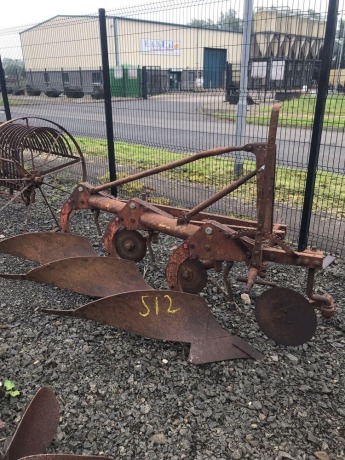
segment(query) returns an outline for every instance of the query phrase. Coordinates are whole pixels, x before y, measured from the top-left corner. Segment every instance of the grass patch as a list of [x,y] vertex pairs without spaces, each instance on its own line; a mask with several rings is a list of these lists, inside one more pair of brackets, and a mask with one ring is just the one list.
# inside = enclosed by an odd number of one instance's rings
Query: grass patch
[[[306,95],[298,99],[294,99],[289,101],[285,101],[280,111],[279,122],[280,126],[285,126],[305,128],[311,128],[313,124],[316,101],[316,95]],[[324,127],[328,128],[341,129],[345,129],[345,96],[333,95],[329,95],[326,100],[324,123]],[[270,121],[271,105],[267,106],[258,105],[252,107],[247,116],[247,123],[252,124],[268,126]],[[232,122],[236,122],[236,113],[230,112],[216,112],[212,114],[218,118],[226,119]]]
[[[172,180],[201,184],[205,187],[214,188],[218,190],[226,186],[234,179],[234,157],[213,157],[200,160],[160,174]],[[141,145],[116,142],[115,147],[116,162],[120,165],[127,166],[137,170],[146,170],[181,158],[185,155],[161,149],[148,147]],[[345,176],[324,171],[319,171],[316,178],[314,202],[314,210],[329,212],[341,218],[345,217]],[[304,190],[307,172],[301,169],[278,166],[276,170],[275,201],[294,207],[301,207],[304,199]],[[77,140],[85,156],[107,157],[107,146],[106,141],[86,138],[79,138]],[[233,196],[241,200],[245,203],[255,203],[256,189],[256,182],[254,178],[234,192]],[[139,196],[143,189],[143,184],[137,181],[124,186],[128,188],[127,192],[133,196]],[[244,160],[243,173],[245,174],[255,169],[255,160]],[[102,182],[108,182],[107,178],[102,178]]]
[[[139,180],[137,180],[120,186],[122,193],[127,199],[136,197],[138,198],[143,194],[147,194],[147,201],[152,203],[164,205],[169,205],[171,201],[167,198],[159,195],[153,195],[150,193],[155,191],[146,187],[144,183]],[[104,184],[110,182],[109,173],[97,178],[100,184]],[[127,175],[121,173],[117,175],[119,180]]]
[[[16,106],[31,105],[31,103],[29,101],[20,99],[13,98],[9,98],[8,100],[10,107],[12,106]],[[2,106],[4,105],[3,100],[4,99],[0,98],[0,106]]]

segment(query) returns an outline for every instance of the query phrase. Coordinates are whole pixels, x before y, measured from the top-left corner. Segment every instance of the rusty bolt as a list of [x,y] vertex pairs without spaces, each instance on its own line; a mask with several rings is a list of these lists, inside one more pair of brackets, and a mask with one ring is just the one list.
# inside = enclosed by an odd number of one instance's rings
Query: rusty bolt
[[204,247],[206,251],[210,251],[210,246],[209,245],[205,245]]
[[134,245],[133,241],[126,241],[124,245],[126,249],[126,250],[130,251],[134,249],[135,246]]
[[190,242],[189,247],[190,249],[194,249],[195,248],[195,244],[191,243]]

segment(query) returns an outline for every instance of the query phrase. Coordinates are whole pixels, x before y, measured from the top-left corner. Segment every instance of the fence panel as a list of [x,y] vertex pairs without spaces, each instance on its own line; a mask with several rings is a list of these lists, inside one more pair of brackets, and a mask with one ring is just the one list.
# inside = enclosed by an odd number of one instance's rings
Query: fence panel
[[[275,221],[288,223],[288,239],[295,243],[298,237],[308,161],[327,9],[327,5],[317,0],[304,11],[294,9],[295,1],[288,9],[255,2],[253,20],[243,17],[243,2],[222,0],[184,1],[171,1],[107,11],[107,25],[116,163],[119,176],[162,164],[189,153],[214,147],[264,141],[267,135],[270,110],[275,100],[283,101],[277,139],[277,169]],[[0,44],[9,89],[12,117],[31,116],[47,118],[62,125],[76,137],[88,161],[89,180],[94,183],[106,180],[108,168],[99,23],[97,11],[94,15],[48,18],[46,22],[12,31],[1,31]],[[309,243],[323,249],[341,252],[344,247],[344,218],[345,210],[344,189],[343,118],[342,114],[345,82],[342,73],[344,49],[344,25],[340,18],[334,52],[334,68],[330,83],[318,170]],[[232,180],[238,168],[245,173],[253,168],[253,156],[244,153],[207,160],[141,181],[119,192],[123,195],[145,191],[156,201],[184,206],[193,206]],[[221,213],[256,218],[255,180],[214,205],[212,210]],[[248,77],[247,103],[245,120],[240,120],[238,107],[241,69],[241,52],[244,45],[250,46],[250,58],[245,70]],[[251,43],[243,43],[243,30],[245,26],[251,27]],[[0,111],[0,123],[6,116]]]

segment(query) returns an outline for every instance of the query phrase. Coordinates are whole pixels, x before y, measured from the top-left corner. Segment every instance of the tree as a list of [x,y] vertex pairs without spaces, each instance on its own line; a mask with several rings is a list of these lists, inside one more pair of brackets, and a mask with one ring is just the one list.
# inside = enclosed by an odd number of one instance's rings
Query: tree
[[205,20],[203,19],[194,19],[188,24],[196,27],[215,28],[213,29],[225,30],[235,32],[242,32],[243,22],[238,16],[236,11],[230,8],[226,13],[221,12],[219,17],[216,22],[210,19]]
[[206,20],[200,19],[193,19],[189,24],[189,25],[202,28],[202,27],[209,28],[216,28],[216,26],[214,22],[210,19]]
[[242,32],[243,26],[243,21],[237,16],[237,12],[233,9],[230,8],[226,13],[221,12],[219,19],[217,23],[219,29],[226,30],[234,32]]

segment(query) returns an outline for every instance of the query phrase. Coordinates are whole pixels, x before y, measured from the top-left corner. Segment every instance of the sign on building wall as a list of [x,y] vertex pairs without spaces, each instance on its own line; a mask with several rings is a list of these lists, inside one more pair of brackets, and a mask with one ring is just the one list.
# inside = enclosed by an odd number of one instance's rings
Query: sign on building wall
[[141,39],[140,50],[142,53],[155,54],[171,55],[174,56],[180,55],[180,42],[172,40],[148,39]]
[[284,80],[285,65],[285,61],[272,61],[271,74],[271,80]]
[[267,70],[267,62],[265,61],[260,61],[258,62],[254,61],[253,63],[252,61],[251,76],[253,78],[260,79],[264,79],[266,78]]
[[123,67],[121,66],[119,66],[114,68],[114,78],[117,79],[122,79],[123,77]]

